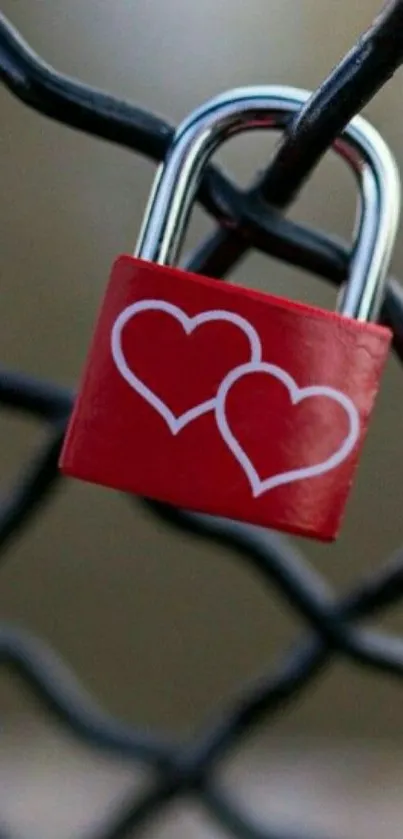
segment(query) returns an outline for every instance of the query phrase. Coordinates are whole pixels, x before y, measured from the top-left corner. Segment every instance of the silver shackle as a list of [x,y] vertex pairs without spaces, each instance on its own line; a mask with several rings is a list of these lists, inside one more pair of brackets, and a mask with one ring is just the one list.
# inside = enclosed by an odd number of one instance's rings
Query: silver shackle
[[[134,256],[161,264],[172,265],[176,262],[185,233],[192,205],[205,167],[217,147],[234,135],[254,129],[283,129],[292,114],[296,114],[310,96],[308,91],[279,86],[258,86],[231,90],[212,99],[196,110],[179,125],[166,158],[157,171]],[[335,142],[333,148],[349,165],[357,176],[359,185],[359,199],[349,277],[337,306],[342,315],[364,321],[377,320],[384,296],[385,284],[398,224],[400,207],[400,179],[395,159],[379,133],[363,118],[355,117]]]

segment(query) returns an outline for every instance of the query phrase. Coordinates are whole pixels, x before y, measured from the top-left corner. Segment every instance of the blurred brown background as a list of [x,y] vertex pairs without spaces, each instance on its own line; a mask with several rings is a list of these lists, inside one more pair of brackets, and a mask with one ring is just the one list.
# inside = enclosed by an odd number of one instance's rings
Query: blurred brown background
[[[135,510],[116,493],[69,481],[11,549],[0,575],[0,619],[20,623],[52,642],[103,706],[127,720],[188,734],[246,679],[265,670],[296,636],[301,625],[275,593],[268,597],[258,581],[227,553],[168,531],[139,508]],[[43,119],[0,90],[1,121],[0,224],[1,328],[0,363],[74,386],[83,364],[92,326],[114,256],[133,249],[155,166],[141,158]],[[202,101],[224,89],[247,84],[281,83],[314,88],[347,50],[379,9],[379,0],[202,0],[112,0],[2,0],[2,8],[39,54],[62,71],[149,108],[176,122]],[[350,788],[351,808],[346,810],[346,835],[360,835],[362,812],[343,764],[356,778],[369,769],[361,792],[373,802],[376,790],[389,797],[384,820],[381,802],[368,819],[377,835],[384,824],[393,838],[391,795],[399,797],[402,732],[400,686],[338,662],[320,683],[255,743],[268,745],[258,777],[266,808],[270,791],[278,805],[284,784],[292,784],[296,814],[305,813],[309,796],[306,779],[338,789],[343,804]],[[390,361],[341,539],[332,548],[300,543],[315,565],[340,591],[380,562],[401,540],[403,439],[401,434],[400,381],[395,361]],[[7,722],[0,753],[0,824],[16,819],[22,836],[74,835],[59,816],[67,802],[58,790],[50,826],[47,802],[39,806],[41,775],[27,759],[28,743],[49,743],[40,761],[48,785],[47,766],[72,763],[75,779],[82,765],[68,743],[36,713],[34,702],[23,696],[18,684],[0,675],[0,714]],[[354,219],[354,186],[349,172],[331,156],[325,160],[294,209],[293,216],[349,237]],[[254,254],[234,273],[235,281],[332,307],[335,293],[321,282]],[[0,470],[5,485],[38,442],[39,426],[5,413],[0,415]],[[397,75],[365,112],[385,137],[403,164],[402,75]],[[244,184],[269,156],[275,139],[266,133],[230,142],[218,157]],[[211,223],[196,209],[187,244],[190,248],[211,228]],[[393,271],[403,274],[403,242],[397,243]],[[403,621],[397,611],[383,623],[398,631]],[[299,790],[291,769],[304,755]],[[277,776],[269,754],[274,747],[282,768]],[[357,765],[345,760],[346,749],[360,755]],[[110,777],[97,767],[109,790]]]

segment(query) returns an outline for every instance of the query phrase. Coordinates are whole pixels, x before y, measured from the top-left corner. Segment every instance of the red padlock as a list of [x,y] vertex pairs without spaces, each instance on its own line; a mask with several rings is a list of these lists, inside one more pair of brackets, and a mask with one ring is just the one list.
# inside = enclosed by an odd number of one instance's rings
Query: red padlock
[[305,102],[309,93],[292,89],[266,87],[234,90],[209,102],[181,125],[165,161],[157,175],[135,256],[123,255],[116,261],[97,324],[81,386],[69,426],[60,462],[64,474],[188,508],[326,540],[336,538],[389,348],[391,332],[373,322],[379,311],[399,214],[400,183],[394,159],[377,132],[362,119],[355,118],[334,146],[358,174],[361,191],[361,210],[349,277],[336,313],[238,287],[169,267],[177,258],[200,177],[210,155],[223,140],[241,131],[261,127],[280,128]]

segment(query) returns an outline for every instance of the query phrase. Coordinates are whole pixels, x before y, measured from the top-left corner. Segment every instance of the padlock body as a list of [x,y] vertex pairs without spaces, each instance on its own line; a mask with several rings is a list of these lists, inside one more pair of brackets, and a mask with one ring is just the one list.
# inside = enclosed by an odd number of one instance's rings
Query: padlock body
[[357,322],[330,312],[123,255],[115,262],[59,462],[66,475],[186,508],[329,541],[337,537],[391,340],[391,332],[381,326]]

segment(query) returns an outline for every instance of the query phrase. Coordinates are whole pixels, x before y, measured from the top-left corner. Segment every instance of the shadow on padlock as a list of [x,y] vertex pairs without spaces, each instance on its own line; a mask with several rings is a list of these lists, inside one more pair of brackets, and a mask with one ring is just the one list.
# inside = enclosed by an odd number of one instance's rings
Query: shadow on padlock
[[333,146],[359,177],[360,201],[350,275],[335,313],[185,272],[174,267],[203,170],[215,149],[225,140],[242,131],[265,128],[280,129],[308,98],[307,92],[281,87],[258,87],[231,91],[208,102],[180,125],[166,159],[157,172],[135,256],[120,256],[114,266],[60,460],[61,470],[71,476],[183,507],[329,541],[337,536],[389,348],[391,332],[373,322],[378,317],[399,216],[400,182],[394,159],[378,133],[364,120],[356,117]]

